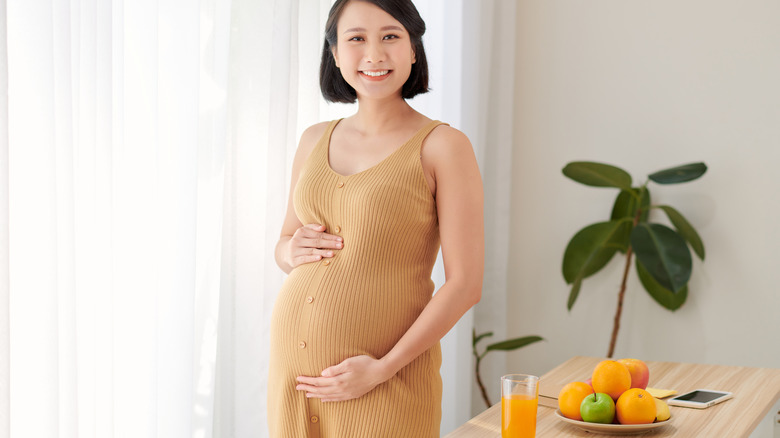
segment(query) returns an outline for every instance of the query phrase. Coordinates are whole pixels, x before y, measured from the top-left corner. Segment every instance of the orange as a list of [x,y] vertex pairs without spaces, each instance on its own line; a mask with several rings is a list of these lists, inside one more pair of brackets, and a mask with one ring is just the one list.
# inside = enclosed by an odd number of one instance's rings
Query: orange
[[616,402],[621,394],[631,387],[631,375],[628,369],[624,364],[611,360],[605,360],[596,365],[592,375],[592,387],[596,393],[606,393]]
[[563,416],[575,420],[582,420],[580,412],[580,407],[584,398],[589,395],[594,393],[593,388],[585,382],[570,382],[561,389],[558,396],[558,406]]
[[640,388],[631,388],[623,393],[619,398],[616,404],[616,414],[620,424],[644,424],[651,423],[655,420],[657,412],[656,402],[650,393]]

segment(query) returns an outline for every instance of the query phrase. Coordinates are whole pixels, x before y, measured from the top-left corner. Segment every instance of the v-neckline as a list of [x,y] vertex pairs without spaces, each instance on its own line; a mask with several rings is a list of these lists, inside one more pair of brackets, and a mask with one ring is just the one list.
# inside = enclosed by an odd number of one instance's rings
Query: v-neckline
[[360,175],[378,168],[397,154],[409,144],[422,132],[429,127],[433,123],[437,121],[432,120],[427,123],[411,137],[399,146],[392,152],[377,163],[365,169],[349,175],[344,175],[334,170],[331,165],[330,160],[330,148],[332,139],[332,135],[338,125],[343,119],[343,118],[336,121],[335,125],[333,126],[328,135],[325,153],[325,161],[327,169],[332,173],[341,178],[349,178]]

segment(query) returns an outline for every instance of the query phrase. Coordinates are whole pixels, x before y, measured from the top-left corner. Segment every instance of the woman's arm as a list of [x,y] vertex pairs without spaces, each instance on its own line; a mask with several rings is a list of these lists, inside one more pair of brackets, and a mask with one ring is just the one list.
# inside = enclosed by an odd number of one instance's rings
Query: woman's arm
[[454,128],[443,126],[436,128],[425,142],[422,153],[423,167],[431,173],[434,181],[442,251],[445,273],[445,283],[433,297],[413,324],[390,351],[381,359],[374,359],[368,356],[353,357],[324,370],[321,377],[299,377],[298,389],[307,392],[307,397],[320,398],[324,401],[340,401],[359,397],[390,378],[421,354],[436,344],[481,297],[484,261],[483,189],[478,167],[471,145],[466,136]]
[[325,227],[320,224],[302,224],[295,213],[293,202],[293,194],[303,165],[327,127],[327,122],[309,127],[302,135],[293,163],[290,188],[287,209],[280,236],[275,249],[275,259],[279,267],[288,274],[296,267],[305,263],[315,262],[324,257],[333,257],[332,249],[340,249],[343,245],[341,237],[325,233]]

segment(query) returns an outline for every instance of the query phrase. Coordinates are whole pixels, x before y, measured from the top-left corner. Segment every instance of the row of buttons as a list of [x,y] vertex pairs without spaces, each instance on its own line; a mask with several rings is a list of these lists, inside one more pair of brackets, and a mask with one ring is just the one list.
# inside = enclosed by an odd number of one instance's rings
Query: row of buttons
[[[306,346],[306,342],[304,341],[300,341],[298,345],[298,346],[300,349],[304,349]],[[315,299],[311,296],[307,296],[306,301],[308,304],[312,304],[314,300]]]
[[[345,184],[344,183],[343,181],[339,181],[337,184],[338,189],[339,188],[343,188]],[[336,233],[340,233],[341,232],[341,228],[340,226],[336,226],[334,230]],[[325,260],[323,264],[326,266],[327,266],[330,264],[330,260]]]
[[[337,184],[338,189],[339,188],[343,188],[344,187],[344,183],[343,181],[339,181]],[[336,226],[334,230],[336,233],[340,233],[341,232],[341,228],[340,226]],[[329,259],[328,261],[327,259],[324,264],[326,266],[328,266],[330,263]]]
[[[314,415],[309,418],[310,422],[315,424],[319,422],[319,416]],[[307,304],[312,304],[314,300],[314,296],[308,296],[305,300]],[[307,345],[305,341],[300,341],[298,345],[299,349],[305,349]],[[323,261],[323,266],[329,266],[331,262],[330,258]],[[344,181],[340,181],[336,184],[339,189],[344,187]],[[333,230],[337,233],[341,232],[341,226],[336,226]]]
[[[323,263],[323,265],[327,266],[330,265],[331,261],[330,259],[326,259]],[[336,226],[334,229],[334,230],[336,233],[340,233],[341,232],[341,228],[340,226]],[[339,183],[342,184],[344,183]]]

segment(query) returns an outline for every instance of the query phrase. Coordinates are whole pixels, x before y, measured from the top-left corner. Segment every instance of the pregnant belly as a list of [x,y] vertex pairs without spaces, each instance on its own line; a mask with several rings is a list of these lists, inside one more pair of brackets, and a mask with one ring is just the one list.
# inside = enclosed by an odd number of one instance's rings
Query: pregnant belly
[[287,278],[277,299],[272,318],[272,336],[275,354],[281,354],[295,361],[303,372],[317,374],[323,369],[336,364],[349,357],[363,354],[378,358],[384,356],[410,327],[430,299],[430,294],[424,285],[415,287],[407,281],[404,288],[399,281],[376,281],[369,276],[354,275],[353,269],[348,281],[342,281],[345,277],[338,269],[326,270],[320,265],[312,264],[296,268]]

